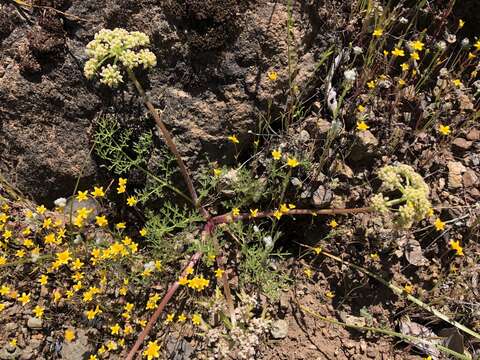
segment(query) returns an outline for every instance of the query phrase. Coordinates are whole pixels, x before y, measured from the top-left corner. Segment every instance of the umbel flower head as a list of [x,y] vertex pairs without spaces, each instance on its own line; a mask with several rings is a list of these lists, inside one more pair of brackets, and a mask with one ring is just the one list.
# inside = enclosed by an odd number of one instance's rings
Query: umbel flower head
[[142,48],[149,45],[150,41],[148,36],[144,32],[134,31],[130,32],[124,29],[116,28],[112,30],[106,29],[100,30],[95,36],[93,40],[87,45],[87,53],[90,58],[86,63],[84,67],[84,74],[89,80],[98,73],[100,77],[100,82],[114,88],[123,82],[123,77],[121,72],[122,68],[130,71],[135,68],[142,65],[144,69],[156,66],[156,56],[150,50]]
[[400,194],[396,198],[390,199],[381,193],[374,195],[371,199],[371,206],[383,215],[393,214],[395,224],[402,228],[410,228],[415,221],[419,221],[425,218],[431,208],[431,204],[428,198],[430,190],[428,186],[423,179],[422,176],[415,172],[411,166],[401,164],[394,166],[385,166],[379,170],[378,175],[382,182],[382,186],[380,190],[387,191],[394,194]]

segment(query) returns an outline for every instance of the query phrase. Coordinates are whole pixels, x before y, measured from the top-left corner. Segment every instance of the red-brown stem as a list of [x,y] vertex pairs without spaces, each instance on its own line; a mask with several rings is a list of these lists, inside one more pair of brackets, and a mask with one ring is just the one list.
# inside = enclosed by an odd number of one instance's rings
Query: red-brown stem
[[[136,353],[141,346],[144,340],[147,336],[165,307],[176,291],[179,286],[178,281],[175,281],[169,288],[166,294],[145,327],[139,335],[135,343],[126,358],[126,360],[133,360]],[[198,261],[201,258],[202,254],[201,252],[196,252],[190,259],[189,263],[185,268],[182,273],[182,277],[187,275],[187,269],[193,267]]]
[[[317,209],[319,210],[311,209],[293,209],[288,211],[282,214],[287,216],[294,215],[342,215],[364,213],[373,211],[372,207],[364,207],[360,208],[334,209]],[[257,218],[274,217],[274,211],[264,211],[262,212],[258,212],[256,216],[252,217],[250,213],[242,213],[237,216],[233,217],[231,213],[228,213],[221,215],[216,216],[210,219],[214,225],[225,223],[242,220]]]
[[161,131],[166,143],[170,150],[174,155],[191,197],[194,204],[200,211],[205,218],[208,218],[208,213],[201,205],[198,200],[198,197],[187,169],[173,140],[170,133],[161,119],[158,112],[153,105],[147,96],[143,88],[133,72],[129,69],[128,74],[132,82],[133,82],[145,105],[153,117],[157,126]]
[[224,258],[220,247],[217,239],[213,236],[213,242],[215,250],[218,254],[216,260],[218,269],[223,271],[221,278],[224,290],[225,297],[231,321],[233,327],[237,326],[236,325],[235,311],[232,297],[231,292],[228,281],[227,273],[225,272],[224,263]]

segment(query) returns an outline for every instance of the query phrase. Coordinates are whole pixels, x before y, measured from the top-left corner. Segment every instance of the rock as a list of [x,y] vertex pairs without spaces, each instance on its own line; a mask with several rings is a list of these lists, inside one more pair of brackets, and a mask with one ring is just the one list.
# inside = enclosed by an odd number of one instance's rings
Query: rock
[[352,149],[349,155],[349,159],[354,162],[370,159],[374,154],[375,150],[379,143],[376,137],[368,130],[364,131],[356,132],[356,139],[355,144]]
[[343,162],[339,160],[334,160],[330,168],[330,171],[339,173],[350,179],[354,176],[354,174],[351,168]]
[[362,145],[367,146],[371,145],[373,146],[377,146],[379,142],[378,141],[376,137],[368,130],[364,131],[357,132],[357,137],[360,141]]
[[18,328],[18,324],[16,323],[8,323],[4,326],[3,330],[5,333],[9,333],[14,331]]
[[480,130],[475,128],[473,128],[467,133],[466,138],[471,141],[476,141],[480,140]]
[[316,121],[316,127],[317,131],[321,134],[324,134],[328,132],[331,126],[331,123],[326,120],[322,118],[318,118]]
[[2,347],[0,350],[0,360],[11,360],[18,359],[18,358],[21,354],[21,350],[17,347],[12,348],[7,345],[7,346]]
[[469,188],[473,186],[477,186],[480,185],[479,180],[480,182],[480,180],[476,172],[470,169],[466,170],[462,177],[463,181],[463,186],[464,184],[465,188]]
[[[285,86],[288,76],[285,60],[293,49],[299,71],[295,80],[307,94],[316,87],[316,67],[323,50],[317,46],[292,46],[283,35],[290,12],[286,5],[267,1],[251,6],[248,1],[226,0],[185,0],[156,2],[152,7],[132,2],[109,2],[105,4],[92,0],[78,2],[48,2],[62,4],[60,10],[81,18],[93,15],[89,23],[74,33],[59,18],[53,33],[41,22],[35,26],[23,21],[16,21],[0,41],[0,112],[2,116],[0,130],[0,169],[18,189],[49,206],[54,200],[71,192],[80,175],[80,189],[88,188],[106,177],[110,179],[112,174],[100,167],[90,152],[97,117],[113,110],[121,120],[121,130],[131,130],[134,138],[155,127],[136,93],[128,85],[113,91],[95,81],[86,81],[81,68],[87,59],[85,47],[98,29],[119,27],[142,30],[150,36],[153,51],[162,65],[154,68],[142,77],[154,105],[164,108],[164,119],[174,134],[174,139],[192,174],[208,161],[233,162],[237,150],[224,139],[235,132],[244,147],[253,139],[247,131],[256,129],[256,115],[265,111],[269,101],[276,108],[286,99]],[[295,21],[291,30],[296,43],[305,44],[311,40],[311,32]],[[331,34],[318,33],[314,40],[326,47]],[[278,71],[278,81],[268,80],[266,69]],[[301,18],[304,10],[292,6],[293,17]],[[44,47],[50,43],[54,45],[51,50]],[[31,58],[33,64],[24,64]]]
[[188,341],[183,338],[179,338],[173,335],[169,335],[166,341],[166,346],[168,353],[173,354],[172,360],[187,360],[191,359],[194,349]]
[[30,317],[27,322],[27,326],[32,329],[39,329],[43,327],[43,323],[42,319],[40,319],[36,317]]
[[453,161],[449,161],[447,164],[448,172],[448,184],[450,188],[461,188],[462,186],[462,175],[467,169],[463,165],[462,163]]
[[317,207],[321,207],[324,206],[328,204],[332,201],[333,195],[332,191],[324,186],[325,185],[320,185],[317,189],[313,194],[312,199],[313,205]]
[[88,352],[93,351],[93,346],[88,343],[88,337],[85,330],[81,329],[76,329],[75,332],[76,337],[74,341],[68,342],[64,341],[60,353],[61,359],[68,360],[83,360]]
[[298,139],[303,143],[307,143],[310,139],[310,134],[305,130],[301,130]]
[[270,331],[274,339],[282,339],[286,337],[287,337],[288,333],[289,324],[286,320],[280,319],[281,320],[277,320],[272,323]]
[[467,140],[463,138],[456,138],[452,141],[452,145],[458,150],[467,150],[472,146],[472,142]]

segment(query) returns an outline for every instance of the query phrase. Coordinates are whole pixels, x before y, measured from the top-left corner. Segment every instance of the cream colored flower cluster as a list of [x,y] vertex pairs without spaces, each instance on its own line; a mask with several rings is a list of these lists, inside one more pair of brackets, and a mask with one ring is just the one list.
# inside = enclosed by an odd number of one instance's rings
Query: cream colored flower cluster
[[[415,172],[411,166],[402,164],[394,166],[386,166],[379,170],[378,175],[382,182],[382,189],[392,192],[398,191],[401,195],[400,197],[392,200],[380,193],[375,195],[371,199],[371,206],[377,211],[384,215],[392,212],[396,213],[395,223],[403,228],[410,228],[414,221],[419,221],[425,218],[431,210],[431,204],[428,198],[430,191],[422,176]],[[399,205],[398,210],[391,207],[396,205]]]
[[106,29],[100,30],[95,36],[93,40],[87,45],[87,53],[90,58],[86,63],[84,67],[84,74],[89,79],[93,78],[97,72],[100,76],[100,82],[114,88],[124,81],[121,71],[121,67],[130,70],[142,65],[144,69],[156,66],[156,56],[150,50],[141,48],[149,45],[150,41],[148,36],[144,32],[134,31],[130,32],[124,29],[116,28],[112,30]]

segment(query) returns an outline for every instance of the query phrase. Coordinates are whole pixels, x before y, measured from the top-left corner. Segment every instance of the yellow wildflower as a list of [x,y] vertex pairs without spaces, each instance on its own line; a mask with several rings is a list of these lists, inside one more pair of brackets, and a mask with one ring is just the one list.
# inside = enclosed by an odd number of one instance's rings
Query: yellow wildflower
[[283,213],[279,210],[278,209],[273,212],[273,216],[278,220],[282,217]]
[[379,28],[377,28],[373,31],[372,35],[376,37],[379,37],[383,35],[383,29]]
[[173,322],[174,318],[174,314],[172,313],[169,314],[168,313],[164,322],[165,324],[169,324],[169,323]]
[[465,21],[461,19],[459,19],[458,26],[459,29],[463,28],[465,24]]
[[438,129],[441,134],[447,136],[445,135],[449,135],[451,132],[450,126],[446,125],[444,125],[440,124]]
[[230,135],[232,136],[228,136],[228,140],[235,144],[238,144],[239,142],[238,137],[237,139],[236,135]]
[[45,218],[42,225],[42,228],[49,229],[51,227],[52,223],[52,219],[50,218]]
[[475,50],[480,50],[480,39],[476,41],[473,46],[477,49]]
[[34,312],[35,317],[40,318],[43,316],[44,312],[44,308],[38,305],[37,304],[33,310],[33,314]]
[[37,213],[40,213],[38,214],[43,215],[47,209],[46,208],[44,205],[40,205],[42,206],[37,206],[36,209]]
[[451,249],[456,251],[456,255],[458,256],[462,256],[464,255],[463,251],[463,247],[460,245],[459,240],[455,241],[454,240],[450,240],[449,244],[450,244]]
[[240,212],[241,211],[237,208],[233,208],[232,211],[232,216],[239,216]]
[[108,225],[108,221],[106,217],[107,216],[101,215],[103,216],[96,216],[96,224],[101,227],[107,226]]
[[404,289],[404,291],[408,294],[412,294],[414,290],[414,289],[413,285],[409,284],[406,284],[403,289]]
[[278,73],[275,71],[271,71],[267,73],[268,79],[271,81],[276,81],[278,77]]
[[91,190],[91,195],[95,197],[96,198],[100,198],[105,196],[105,191],[104,193],[103,187],[98,187],[94,186],[94,190],[92,192]]
[[254,218],[258,216],[258,209],[250,209],[250,217]]
[[414,50],[421,51],[422,51],[424,47],[424,43],[418,40],[415,41],[411,42],[410,41],[410,45]]
[[192,317],[192,323],[197,326],[201,324],[202,320],[201,315],[200,315],[196,313]]
[[225,271],[222,269],[216,269],[214,272],[217,279],[223,278],[222,277]]
[[160,347],[157,343],[157,341],[149,341],[149,342],[146,349],[143,352],[143,356],[147,357],[147,360],[151,360],[155,358],[159,358],[160,356],[160,352],[159,354]]
[[311,278],[313,274],[312,270],[308,268],[305,268],[303,272],[304,272],[304,274],[308,277],[306,278]]
[[402,70],[403,71],[407,71],[409,69],[409,65],[406,63],[402,63],[400,66]]
[[38,280],[41,285],[44,286],[47,284],[48,280],[48,276],[44,274],[40,276],[39,280]]
[[418,52],[414,52],[410,54],[410,57],[414,60],[418,60],[416,61],[420,60],[420,58]]
[[272,150],[271,154],[274,160],[280,160],[281,158],[281,150]]
[[17,299],[23,304],[21,305],[25,305],[30,302],[30,294],[26,294],[24,291],[21,296]]
[[375,88],[376,84],[375,80],[371,80],[370,82],[367,82],[367,87],[371,89]]
[[76,199],[80,202],[87,200],[88,200],[88,190],[84,190],[86,191],[78,191],[78,193],[76,197]]
[[118,323],[114,324],[114,325],[110,327],[111,333],[113,335],[118,335],[121,329]]
[[287,165],[292,168],[294,168],[298,166],[299,164],[299,162],[294,158],[288,158],[287,161]]
[[404,50],[396,48],[392,51],[392,55],[399,57],[401,57],[405,56]]
[[437,218],[434,223],[435,228],[437,231],[441,231],[445,229],[445,224],[446,226],[445,222],[444,222],[439,218]]
[[127,205],[131,207],[136,205],[138,201],[135,196],[131,196],[127,198]]
[[357,130],[361,131],[365,131],[369,129],[369,126],[364,122],[366,121],[360,120],[362,121],[357,121]]

